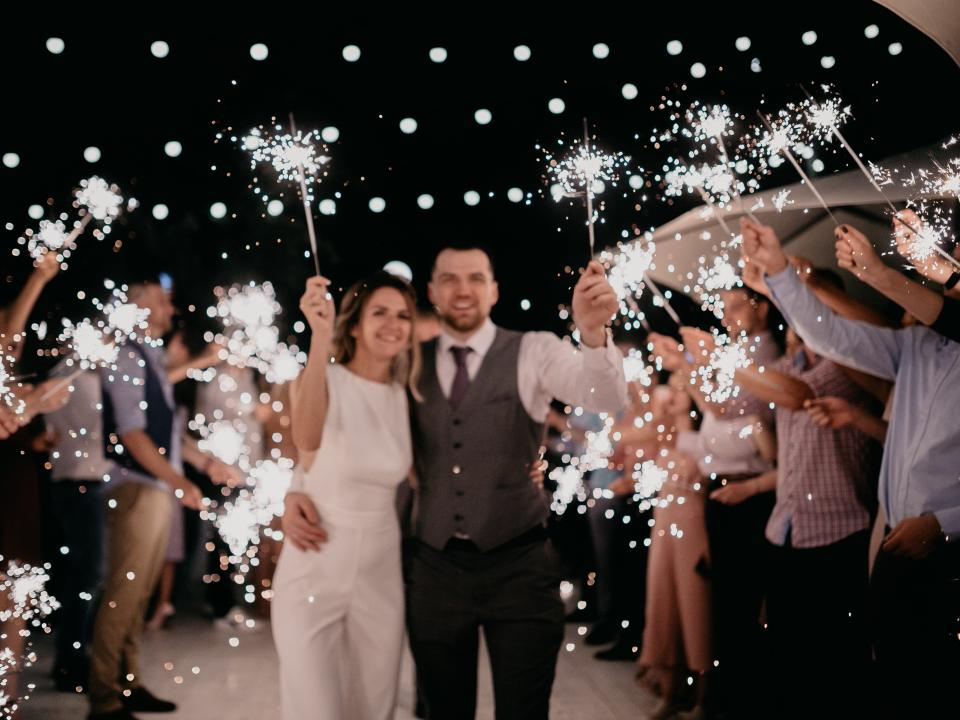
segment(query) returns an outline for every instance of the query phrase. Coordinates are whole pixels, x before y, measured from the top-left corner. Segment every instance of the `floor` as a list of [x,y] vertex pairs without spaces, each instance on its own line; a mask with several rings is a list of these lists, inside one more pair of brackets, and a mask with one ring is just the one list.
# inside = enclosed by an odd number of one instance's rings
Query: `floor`
[[[179,711],[168,715],[141,715],[172,720],[198,720],[212,718],[235,720],[263,720],[278,717],[277,664],[268,622],[258,620],[252,628],[241,626],[240,630],[194,618],[175,621],[170,629],[148,634],[143,645],[143,669],[148,687],[159,696],[178,702]],[[592,648],[583,645],[577,625],[567,625],[567,643],[560,655],[550,718],[557,720],[610,720],[642,717],[657,703],[654,697],[634,684],[632,663],[595,661]],[[87,715],[85,697],[54,692],[48,674],[52,648],[47,638],[34,645],[40,660],[23,679],[37,685],[30,699],[23,705],[21,720],[79,720]],[[412,659],[405,653],[396,720],[413,719]],[[478,719],[493,718],[492,692],[487,664],[481,661]]]

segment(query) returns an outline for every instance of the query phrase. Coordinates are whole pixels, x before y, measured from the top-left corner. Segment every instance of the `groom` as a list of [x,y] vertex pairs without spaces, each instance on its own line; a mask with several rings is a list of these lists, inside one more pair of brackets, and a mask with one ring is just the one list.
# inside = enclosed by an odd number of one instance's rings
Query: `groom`
[[428,718],[443,720],[475,717],[479,632],[482,627],[490,659],[498,719],[546,720],[556,661],[564,630],[558,561],[546,534],[547,498],[529,476],[529,461],[539,453],[548,409],[552,398],[596,412],[617,412],[627,401],[622,355],[607,336],[606,325],[617,309],[618,301],[599,264],[592,261],[573,290],[573,315],[579,331],[580,351],[551,333],[519,333],[496,327],[488,317],[499,296],[490,257],[479,247],[448,247],[437,255],[428,292],[443,324],[440,337],[423,344],[423,369],[418,386],[423,402],[410,400],[417,484],[414,526],[416,542],[408,574],[408,629]]

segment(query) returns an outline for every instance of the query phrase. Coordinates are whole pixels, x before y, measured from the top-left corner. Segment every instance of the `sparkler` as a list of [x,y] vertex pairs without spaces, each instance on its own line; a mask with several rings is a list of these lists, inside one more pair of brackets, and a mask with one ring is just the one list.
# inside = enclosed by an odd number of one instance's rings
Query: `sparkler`
[[629,305],[646,330],[650,332],[651,328],[644,315],[636,303],[636,296],[645,287],[649,287],[659,300],[672,319],[679,325],[681,324],[678,316],[666,298],[650,278],[648,271],[656,249],[652,242],[636,241],[630,244],[618,243],[617,252],[605,251],[600,256],[602,260],[606,260],[609,267],[609,280],[622,304]]
[[57,340],[67,343],[74,355],[66,361],[70,365],[77,363],[77,368],[41,396],[41,401],[48,399],[68,385],[83,372],[98,367],[110,367],[115,364],[121,345],[127,341],[136,339],[148,327],[147,320],[150,311],[127,301],[126,286],[118,286],[110,279],[104,281],[104,285],[111,293],[106,303],[94,298],[93,303],[102,316],[99,320],[85,319],[75,325],[67,319],[62,320],[64,329]]
[[792,133],[792,126],[783,118],[775,129],[764,115],[758,109],[757,114],[768,130],[768,134],[761,143],[771,156],[778,154],[785,156],[817,199],[827,214],[838,228],[839,223],[820,193],[799,164],[790,150],[790,146],[793,142]]
[[741,212],[746,214],[753,221],[759,223],[752,211],[744,204],[740,187],[730,169],[732,165],[726,147],[724,136],[734,124],[729,109],[726,105],[716,105],[708,110],[699,105],[695,116],[692,110],[687,111],[687,119],[694,129],[694,135],[696,139],[712,139],[717,146],[722,162],[722,172],[713,171],[711,185],[718,191],[722,193],[732,192],[733,196],[737,199]]
[[85,207],[87,211],[93,218],[103,222],[108,226],[120,213],[123,199],[116,184],[109,184],[103,179],[97,176],[93,176],[80,181],[80,188],[75,192],[76,202],[79,206]]
[[700,379],[700,389],[712,402],[720,404],[739,395],[740,388],[735,379],[737,370],[748,367],[752,362],[748,352],[748,340],[744,337],[733,339],[724,334],[713,331],[714,346],[710,348],[706,364],[698,366],[697,373]]
[[313,196],[308,187],[318,180],[321,175],[325,175],[324,167],[329,163],[330,157],[318,151],[317,140],[319,134],[315,129],[306,133],[297,130],[293,113],[290,112],[290,133],[281,133],[282,126],[274,125],[275,135],[265,135],[260,128],[255,128],[242,140],[244,149],[251,153],[251,164],[254,169],[258,163],[266,163],[273,167],[279,179],[286,182],[295,182],[299,188],[316,275],[320,275],[316,236],[311,207]]
[[[807,99],[803,106],[806,116],[813,125],[812,135],[828,142],[835,136],[873,187],[884,200],[891,212],[895,222],[905,227],[915,235],[917,248],[916,253],[918,258],[925,258],[937,252],[960,269],[960,262],[941,248],[939,235],[929,227],[917,229],[902,218],[899,210],[885,193],[872,172],[868,169],[838,127],[851,115],[849,106],[842,107],[839,98],[830,98],[820,103],[801,85]],[[822,86],[825,91],[829,90],[829,86]]]
[[551,153],[545,156],[548,174],[554,177],[563,192],[554,195],[556,201],[564,197],[585,197],[590,254],[591,260],[595,253],[595,233],[594,226],[597,214],[594,209],[595,195],[602,191],[607,182],[615,186],[619,179],[620,169],[626,165],[629,159],[621,153],[603,153],[591,144],[587,119],[583,119],[583,140],[576,148],[560,159],[555,158]]
[[281,312],[272,284],[268,282],[258,285],[252,282],[246,285],[234,285],[226,289],[219,287],[214,289],[218,304],[207,308],[207,316],[220,319],[224,326],[224,332],[216,335],[210,334],[207,339],[226,347],[226,361],[237,367],[253,367],[267,376],[270,382],[281,383],[294,379],[306,363],[306,355],[295,346],[289,346],[279,340],[279,330],[275,324],[277,315]]
[[[10,560],[5,575],[0,575],[0,595],[8,599],[9,609],[0,610],[0,624],[13,619],[23,620],[24,626],[20,631],[22,636],[29,637],[32,629],[50,632],[45,619],[60,606],[59,602],[46,591],[46,584],[49,580],[49,565],[37,567]],[[11,720],[15,717],[20,707],[19,703],[28,697],[13,697],[6,692],[7,684],[6,674],[18,673],[21,667],[31,667],[36,660],[36,654],[28,651],[21,659],[10,647],[2,647],[0,651],[0,719]],[[0,555],[0,563],[5,560]]]
[[652,460],[648,460],[639,464],[635,469],[632,475],[635,485],[635,491],[638,497],[634,499],[648,498],[652,497],[658,493],[667,478],[667,472],[658,466],[656,462]]

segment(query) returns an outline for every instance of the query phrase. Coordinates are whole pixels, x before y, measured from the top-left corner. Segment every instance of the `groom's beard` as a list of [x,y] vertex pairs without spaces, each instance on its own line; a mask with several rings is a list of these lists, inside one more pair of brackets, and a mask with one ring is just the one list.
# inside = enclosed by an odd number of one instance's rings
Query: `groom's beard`
[[477,329],[483,324],[486,319],[479,311],[473,314],[464,316],[441,315],[441,319],[444,324],[458,332],[463,333],[468,333]]

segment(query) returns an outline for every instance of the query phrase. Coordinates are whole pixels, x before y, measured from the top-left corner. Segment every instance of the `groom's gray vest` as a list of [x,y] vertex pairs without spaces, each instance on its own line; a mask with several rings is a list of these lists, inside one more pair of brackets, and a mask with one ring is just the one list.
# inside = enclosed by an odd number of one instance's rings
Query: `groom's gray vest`
[[516,538],[544,521],[549,513],[546,497],[529,478],[529,467],[536,457],[543,440],[543,424],[530,419],[521,401],[518,390],[518,360],[522,334],[497,328],[496,336],[458,409],[454,411],[440,387],[436,371],[437,340],[422,345],[423,368],[419,388],[424,402],[411,401],[414,452],[418,486],[415,534],[424,542],[437,549],[443,549],[448,540],[458,534],[465,535],[482,550],[489,550]]

